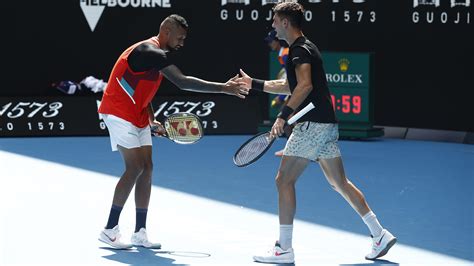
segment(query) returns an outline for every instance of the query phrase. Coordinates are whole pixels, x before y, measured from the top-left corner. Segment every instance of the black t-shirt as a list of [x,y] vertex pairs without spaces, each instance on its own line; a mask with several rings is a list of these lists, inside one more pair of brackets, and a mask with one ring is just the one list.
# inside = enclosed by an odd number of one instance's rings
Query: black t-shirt
[[299,119],[298,122],[309,121],[323,123],[335,123],[337,122],[330,95],[326,78],[326,74],[323,65],[321,55],[316,45],[303,36],[301,36],[290,46],[288,59],[285,66],[290,89],[292,94],[297,85],[297,81],[295,69],[296,66],[302,64],[307,63],[311,64],[311,76],[313,88],[311,92],[299,107],[297,111],[303,108],[312,101],[315,106],[315,108]]

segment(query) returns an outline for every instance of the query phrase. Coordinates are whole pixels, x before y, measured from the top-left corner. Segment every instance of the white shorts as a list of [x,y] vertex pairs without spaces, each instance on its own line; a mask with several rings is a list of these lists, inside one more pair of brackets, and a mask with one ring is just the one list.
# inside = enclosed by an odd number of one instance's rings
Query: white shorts
[[128,149],[141,147],[144,146],[152,146],[152,137],[150,127],[148,126],[141,128],[135,126],[131,123],[123,119],[113,115],[107,114],[102,114],[103,119],[108,129],[110,137],[112,151],[118,151],[117,145]]

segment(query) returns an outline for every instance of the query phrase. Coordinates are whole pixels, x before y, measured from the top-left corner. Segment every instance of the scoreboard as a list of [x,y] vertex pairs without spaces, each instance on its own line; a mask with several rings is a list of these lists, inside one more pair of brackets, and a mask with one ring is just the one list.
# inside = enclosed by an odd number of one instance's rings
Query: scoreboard
[[332,101],[339,123],[340,137],[376,137],[384,135],[382,129],[373,127],[374,120],[375,90],[373,83],[374,76],[373,69],[373,54],[369,53],[346,53],[326,52],[322,54],[324,67],[326,72],[326,76],[331,94]]

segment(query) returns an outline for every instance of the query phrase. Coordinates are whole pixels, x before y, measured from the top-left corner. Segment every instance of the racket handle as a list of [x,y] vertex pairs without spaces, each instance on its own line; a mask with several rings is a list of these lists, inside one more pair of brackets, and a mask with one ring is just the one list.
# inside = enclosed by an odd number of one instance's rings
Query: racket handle
[[167,136],[166,133],[159,133],[158,130],[158,126],[150,126],[151,131],[152,135],[161,136],[167,137],[165,136]]
[[288,125],[290,125],[294,123],[300,118],[311,110],[315,108],[314,104],[311,101],[308,105],[291,117],[287,122]]

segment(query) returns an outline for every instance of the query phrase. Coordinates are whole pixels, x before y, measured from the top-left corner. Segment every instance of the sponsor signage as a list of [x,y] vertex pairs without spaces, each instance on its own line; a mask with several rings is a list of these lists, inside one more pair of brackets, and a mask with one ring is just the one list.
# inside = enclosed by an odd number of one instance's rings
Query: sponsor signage
[[[83,136],[108,135],[105,124],[97,110],[100,103],[100,98],[92,97],[73,97],[0,97],[0,137],[41,136]],[[203,95],[201,96],[167,96],[157,97],[154,101],[155,116],[158,121],[163,121],[165,117],[178,112],[187,112],[195,114],[201,118],[206,134],[251,134],[256,133],[259,120],[255,113],[258,106],[256,98],[250,98],[243,100],[229,96],[213,96]]]

